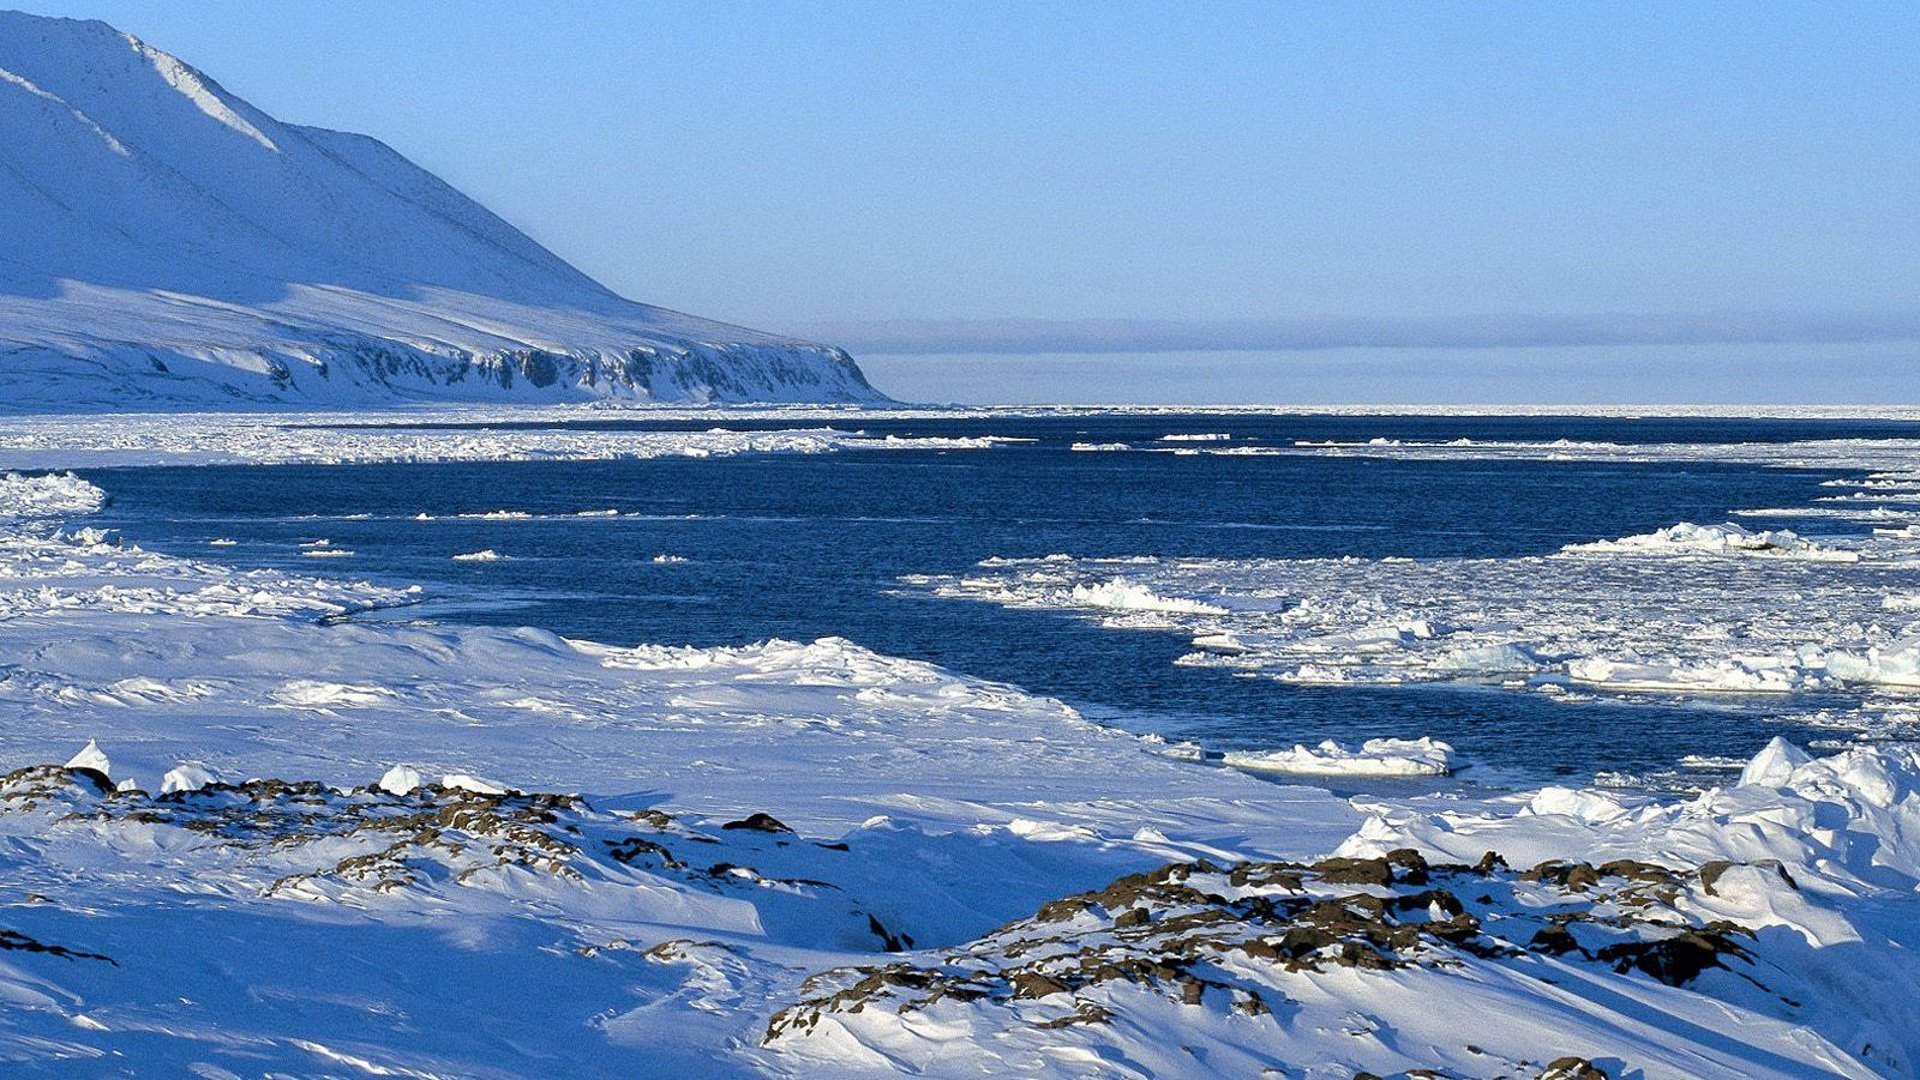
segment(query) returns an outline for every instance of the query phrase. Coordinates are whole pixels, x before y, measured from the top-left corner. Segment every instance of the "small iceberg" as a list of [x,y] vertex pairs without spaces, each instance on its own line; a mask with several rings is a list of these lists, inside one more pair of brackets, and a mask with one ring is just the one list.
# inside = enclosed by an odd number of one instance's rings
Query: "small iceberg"
[[1332,740],[1325,740],[1312,749],[1299,744],[1288,750],[1227,752],[1222,759],[1225,765],[1249,771],[1322,776],[1373,777],[1436,777],[1452,774],[1454,767],[1454,750],[1450,744],[1430,737],[1416,739],[1383,738],[1366,740],[1358,750],[1351,750]]

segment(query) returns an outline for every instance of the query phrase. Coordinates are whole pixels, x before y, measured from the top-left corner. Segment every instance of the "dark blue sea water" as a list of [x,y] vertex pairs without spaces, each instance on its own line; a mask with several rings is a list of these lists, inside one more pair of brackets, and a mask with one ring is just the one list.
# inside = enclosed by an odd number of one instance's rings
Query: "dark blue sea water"
[[[1510,556],[1550,552],[1569,542],[1639,533],[1681,520],[1720,521],[1738,507],[1807,505],[1833,473],[1727,465],[1088,454],[1068,451],[1074,441],[1145,443],[1169,432],[1232,432],[1236,442],[1387,438],[1731,442],[1911,435],[1901,423],[1539,418],[1078,416],[837,422],[878,434],[1024,436],[1038,441],[979,451],[877,451],[654,461],[110,469],[85,473],[112,496],[107,523],[144,547],[233,563],[428,585],[433,617],[473,623],[527,625],[600,641],[710,645],[831,635],[1063,698],[1105,721],[1235,748],[1388,735],[1441,737],[1496,773],[1526,779],[1659,770],[1687,755],[1749,754],[1774,734],[1810,735],[1773,719],[1774,700],[1595,702],[1573,707],[1489,688],[1353,688],[1294,686],[1172,664],[1190,645],[1183,634],[1108,631],[1076,616],[930,598],[899,586],[900,575],[963,572],[987,556],[1155,554],[1205,557]],[[795,426],[612,419],[571,425],[601,429]],[[622,517],[496,521],[452,517],[503,510],[562,515],[607,508]],[[299,543],[325,537],[356,556],[323,562],[300,557]],[[510,558],[492,563],[453,563],[451,555],[491,548]],[[1814,534],[1845,530],[1834,522],[1772,522]],[[212,537],[233,537],[238,547],[208,549]]]

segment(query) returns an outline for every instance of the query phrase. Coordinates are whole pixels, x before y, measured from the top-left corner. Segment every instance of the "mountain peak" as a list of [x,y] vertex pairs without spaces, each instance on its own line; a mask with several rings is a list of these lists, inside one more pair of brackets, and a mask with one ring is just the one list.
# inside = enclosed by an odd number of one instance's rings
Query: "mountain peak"
[[626,301],[373,137],[279,122],[185,62],[104,23],[0,12],[0,216],[15,232],[0,255],[0,389],[9,405],[294,403],[318,405],[425,399],[877,400],[845,353]]

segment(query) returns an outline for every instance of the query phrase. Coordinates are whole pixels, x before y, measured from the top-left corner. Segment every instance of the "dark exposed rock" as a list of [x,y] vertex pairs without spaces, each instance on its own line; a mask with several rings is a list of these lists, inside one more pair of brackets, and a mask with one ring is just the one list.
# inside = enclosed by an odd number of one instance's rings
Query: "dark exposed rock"
[[726,830],[748,830],[774,834],[781,833],[792,834],[793,830],[772,816],[761,812],[756,812],[741,820],[729,821],[721,826]]
[[1669,985],[1686,986],[1708,968],[1726,968],[1721,958],[1728,955],[1750,961],[1750,953],[1731,938],[1730,933],[1749,933],[1743,929],[1721,922],[1706,928],[1682,931],[1672,936],[1651,941],[1618,943],[1602,947],[1595,955],[1596,959],[1613,965],[1618,972],[1637,970]]
[[1311,866],[1322,881],[1331,884],[1390,885],[1393,881],[1393,870],[1387,859],[1328,858]]
[[1574,1056],[1567,1056],[1553,1060],[1539,1076],[1538,1080],[1609,1080],[1608,1075],[1586,1059]]
[[[1205,862],[1178,863],[1118,878],[1099,890],[1047,902],[1035,913],[943,955],[920,954],[910,963],[824,973],[769,1025],[768,1040],[812,1031],[825,1016],[883,1007],[888,1014],[909,1012],[955,997],[1001,1007],[1033,1002],[1014,1014],[1041,1028],[1104,1021],[1116,1006],[1106,987],[1125,984],[1190,1007],[1234,1010],[1252,1018],[1270,1015],[1278,981],[1288,973],[1347,968],[1362,972],[1458,964],[1468,957],[1496,961],[1531,952],[1567,963],[1598,963],[1681,987],[1707,969],[1750,958],[1735,940],[1739,927],[1694,924],[1671,902],[1685,883],[1677,872],[1652,864],[1620,859],[1597,867],[1582,862],[1549,862],[1516,874],[1493,852],[1474,865],[1433,865],[1414,850],[1400,850],[1378,858],[1328,858],[1312,864],[1243,862],[1224,869]],[[1271,975],[1249,982],[1246,971],[1270,964]]]
[[0,929],[0,950],[29,952],[50,955],[70,960],[93,960],[102,961],[117,967],[118,963],[106,955],[70,949],[63,946],[46,944],[19,932],[9,929]]

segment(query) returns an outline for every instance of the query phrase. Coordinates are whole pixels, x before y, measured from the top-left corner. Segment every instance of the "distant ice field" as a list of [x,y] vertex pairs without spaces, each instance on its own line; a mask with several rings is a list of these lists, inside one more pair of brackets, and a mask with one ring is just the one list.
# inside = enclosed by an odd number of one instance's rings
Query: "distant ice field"
[[[1920,612],[1920,539],[1894,535],[1920,517],[1902,462],[1920,467],[1920,426],[1902,419],[1349,415],[975,410],[957,414],[610,413],[299,421],[258,420],[246,440],[208,432],[127,437],[114,461],[273,462],[82,469],[112,500],[95,521],[150,549],[260,567],[426,586],[427,605],[368,615],[537,628],[602,643],[720,645],[829,636],[1062,698],[1092,717],[1222,755],[1383,738],[1444,740],[1467,781],[1703,785],[1780,734],[1811,745],[1912,736],[1901,644]],[[12,427],[0,432],[0,463],[61,463]],[[1335,788],[1408,781],[1322,778]]]

